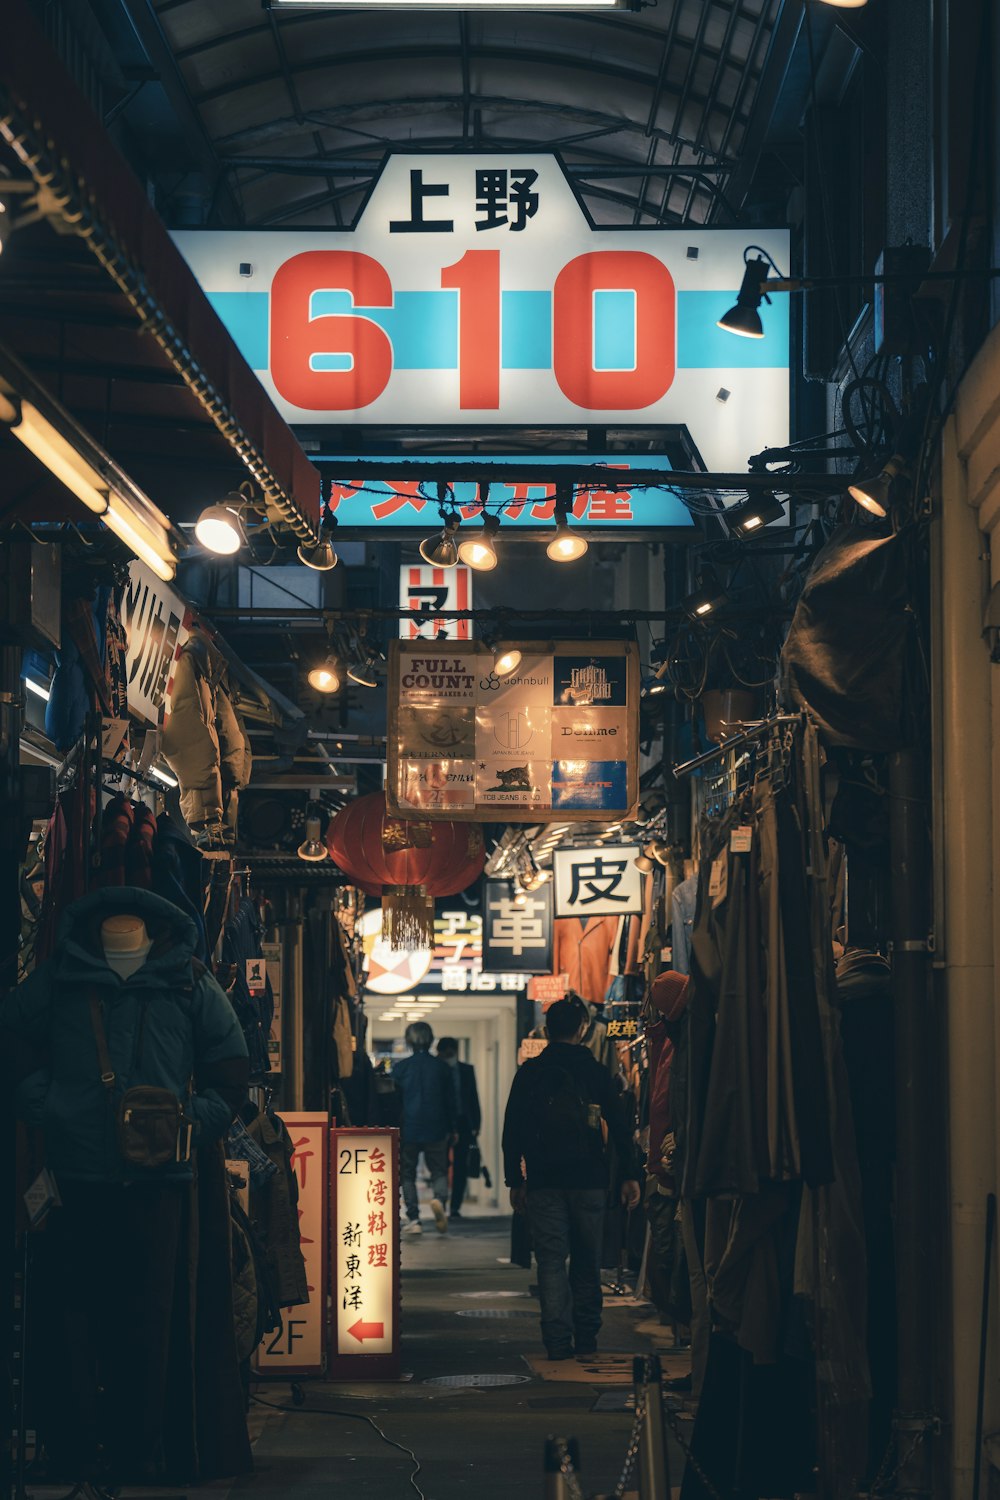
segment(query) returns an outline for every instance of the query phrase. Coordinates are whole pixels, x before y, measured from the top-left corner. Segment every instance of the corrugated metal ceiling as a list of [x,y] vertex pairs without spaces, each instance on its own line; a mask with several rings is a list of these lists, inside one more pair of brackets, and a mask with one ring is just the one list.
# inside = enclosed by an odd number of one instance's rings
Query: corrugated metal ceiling
[[596,223],[728,223],[744,195],[794,35],[787,11],[802,9],[794,0],[661,0],[637,13],[454,13],[353,11],[270,13],[255,0],[160,0],[155,11],[188,91],[249,224],[337,225],[353,221],[372,168],[388,148],[476,150],[558,147],[568,163],[609,169],[603,178],[590,171],[580,188]]

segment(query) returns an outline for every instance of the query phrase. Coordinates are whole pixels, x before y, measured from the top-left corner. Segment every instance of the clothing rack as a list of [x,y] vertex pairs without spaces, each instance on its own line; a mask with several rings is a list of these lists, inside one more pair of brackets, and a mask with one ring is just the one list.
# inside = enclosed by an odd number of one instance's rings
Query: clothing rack
[[779,714],[752,725],[746,726],[711,750],[702,753],[686,762],[674,767],[673,774],[676,779],[680,779],[724,756],[729,751],[767,734],[773,727],[802,722],[802,714],[797,712],[789,714]]

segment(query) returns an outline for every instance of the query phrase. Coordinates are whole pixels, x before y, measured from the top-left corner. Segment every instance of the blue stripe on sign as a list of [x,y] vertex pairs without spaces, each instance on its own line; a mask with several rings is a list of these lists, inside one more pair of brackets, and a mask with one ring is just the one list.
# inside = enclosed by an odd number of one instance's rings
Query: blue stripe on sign
[[765,334],[764,339],[753,339],[732,334],[716,326],[717,319],[736,303],[737,291],[680,291],[677,295],[677,368],[787,368],[789,364],[789,300],[787,294],[777,293],[771,305],[762,304],[760,311]]
[[[355,307],[348,292],[341,290],[325,290],[314,293],[310,302],[310,316],[354,314],[364,316],[384,329],[393,344],[394,369],[457,369],[458,351],[458,292],[453,290],[434,292],[396,292],[393,307],[368,309]],[[352,365],[348,355],[317,354],[312,357],[311,368],[325,371],[349,369]]]
[[595,371],[628,371],[635,369],[636,355],[636,295],[634,291],[622,290],[595,290],[593,294],[593,367]]
[[251,368],[258,372],[268,368],[268,324],[269,292],[207,292],[208,299]]
[[[680,291],[677,300],[677,368],[787,368],[789,344],[789,301],[784,293],[760,309],[766,335],[762,340],[739,338],[715,327],[716,319],[735,303],[736,291]],[[391,309],[354,309],[348,292],[318,292],[312,299],[312,315],[359,312],[384,328],[393,343],[396,369],[453,369],[457,367],[458,317],[457,293],[451,290],[438,292],[399,292]],[[507,369],[551,369],[551,294],[543,291],[511,291],[502,293],[502,366]],[[268,369],[269,293],[226,291],[206,294],[249,365],[259,371]],[[634,294],[618,291],[595,292],[595,352],[597,369],[630,369],[634,362]],[[323,355],[314,357],[314,369],[350,369],[349,356]]]
[[539,291],[509,291],[502,293],[501,366],[505,369],[550,369],[552,361],[551,293]]

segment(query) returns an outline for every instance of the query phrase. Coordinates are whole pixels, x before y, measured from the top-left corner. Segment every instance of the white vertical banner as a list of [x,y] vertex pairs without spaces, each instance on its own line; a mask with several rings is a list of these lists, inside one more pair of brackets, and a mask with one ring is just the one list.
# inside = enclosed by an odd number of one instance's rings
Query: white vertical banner
[[471,610],[473,593],[472,570],[461,564],[451,569],[422,564],[400,566],[400,608],[424,617],[421,621],[404,619],[400,621],[400,638],[405,640],[436,639],[471,640],[471,622],[467,620],[445,620],[435,615],[435,611],[450,610]]

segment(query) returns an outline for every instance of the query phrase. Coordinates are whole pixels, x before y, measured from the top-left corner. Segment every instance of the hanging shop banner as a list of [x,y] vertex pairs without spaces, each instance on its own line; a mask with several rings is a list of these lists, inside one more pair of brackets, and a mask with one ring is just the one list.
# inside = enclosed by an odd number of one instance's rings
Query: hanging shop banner
[[634,862],[641,852],[638,844],[609,844],[575,848],[556,848],[553,853],[553,878],[555,894],[555,914],[557,918],[576,917],[583,918],[639,914],[643,912],[643,877]]
[[326,1234],[328,1190],[328,1122],[325,1112],[281,1113],[293,1145],[291,1168],[297,1178],[299,1227],[310,1301],[305,1305],[284,1309],[282,1329],[265,1336],[257,1356],[257,1368],[292,1375],[323,1373],[325,1350],[325,1311],[329,1285]]
[[129,568],[128,584],[122,604],[122,621],[126,634],[127,701],[130,713],[154,725],[161,725],[172,685],[174,664],[190,632],[195,617],[191,607],[141,561],[133,561]]
[[[710,470],[745,470],[748,454],[789,441],[789,298],[774,298],[765,339],[737,338],[715,327],[741,287],[747,236],[743,229],[595,227],[553,153],[388,155],[352,230],[182,230],[173,238],[231,335],[286,419],[293,423],[543,425],[685,424]],[[789,232],[754,228],[754,242],[784,270],[789,264]]]
[[263,942],[261,946],[267,978],[270,982],[273,999],[273,1015],[268,1038],[268,1054],[270,1071],[281,1074],[282,1068],[282,946],[280,942]]
[[379,906],[363,913],[358,923],[364,957],[364,989],[380,995],[396,995],[410,991],[424,979],[431,967],[433,952],[430,948],[409,950],[392,948],[383,933],[383,912]]
[[[652,484],[629,482],[634,470],[661,470],[665,486],[673,467],[667,455],[588,454],[544,456],[546,468],[576,466],[583,462],[607,468],[608,486],[575,484],[570,515],[581,531],[662,539],[664,532],[694,533],[695,519],[678,494]],[[338,535],[390,533],[394,536],[425,535],[439,523],[438,481],[399,478],[390,460],[341,456],[313,459],[322,474],[324,503],[338,521]],[[504,530],[550,532],[555,524],[555,484],[537,480],[537,457],[476,454],[486,473],[492,464],[520,471],[524,477],[489,482],[490,507],[502,510]],[[447,506],[467,522],[483,514],[477,482],[450,482]],[[407,471],[441,463],[441,456],[415,456],[406,454]]]
[[400,1373],[400,1290],[399,1131],[391,1129],[334,1129],[330,1133],[330,1182],[331,1308],[328,1373],[335,1378],[395,1379]]
[[553,922],[551,885],[546,883],[535,892],[523,892],[523,905],[516,904],[512,887],[507,880],[488,880],[484,882],[482,968],[489,972],[518,972],[526,974],[550,974],[552,969]]
[[390,812],[403,817],[410,813],[478,821],[538,822],[551,812],[568,821],[633,816],[638,794],[638,740],[639,670],[637,645],[621,642],[500,643],[495,651],[521,653],[516,670],[501,678],[494,669],[496,655],[478,643],[454,643],[445,650],[439,644],[395,643],[390,644],[387,803]]
[[441,610],[454,611],[471,610],[473,597],[472,570],[463,564],[446,569],[427,565],[411,566],[400,566],[400,608],[412,611],[417,618],[400,620],[400,638],[409,640],[420,639],[428,640],[441,639],[469,640],[471,636],[471,620],[443,620],[436,612]]

